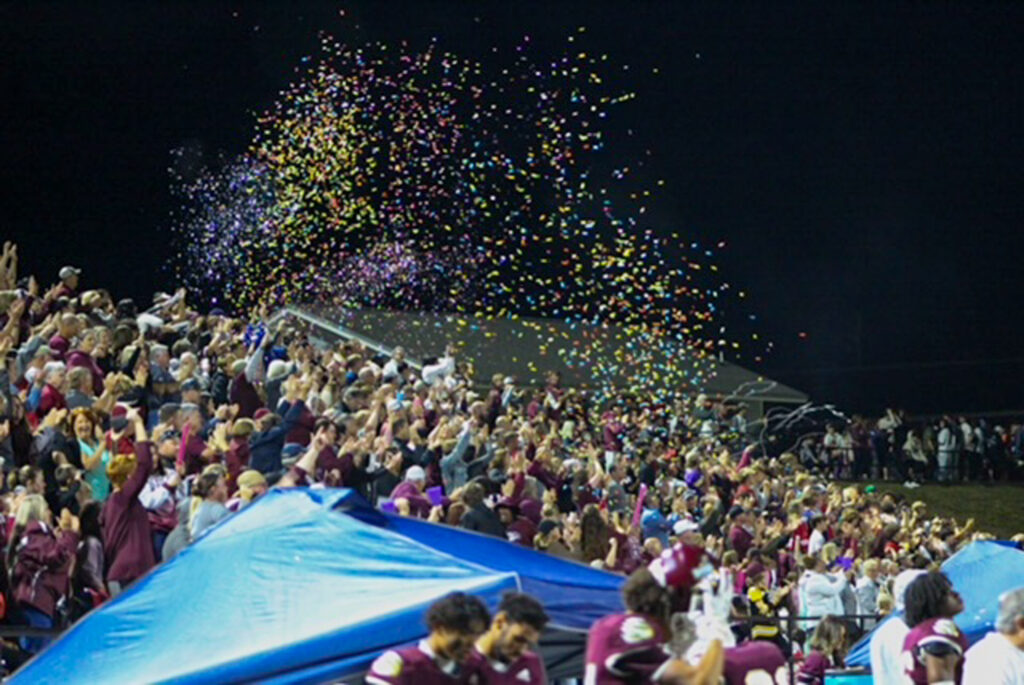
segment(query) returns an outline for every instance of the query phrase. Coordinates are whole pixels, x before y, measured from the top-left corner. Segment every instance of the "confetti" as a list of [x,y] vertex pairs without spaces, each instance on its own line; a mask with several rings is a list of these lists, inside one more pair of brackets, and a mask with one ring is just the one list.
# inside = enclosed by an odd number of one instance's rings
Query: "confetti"
[[544,354],[590,371],[596,389],[619,383],[666,392],[704,382],[720,353],[737,345],[723,336],[721,298],[729,286],[719,280],[712,250],[644,224],[648,201],[665,190],[661,179],[653,189],[632,186],[633,160],[615,158],[608,150],[607,116],[634,101],[635,93],[614,90],[606,55],[592,55],[575,42],[571,51],[554,59],[534,57],[528,36],[497,68],[440,49],[436,41],[421,50],[379,43],[349,48],[324,35],[319,59],[304,59],[301,74],[257,120],[251,144],[243,155],[192,177],[176,176],[173,183],[182,203],[174,228],[179,242],[178,274],[193,290],[241,309],[257,304],[324,303],[345,307],[450,312],[478,318],[513,318],[524,328],[544,329],[548,318]]

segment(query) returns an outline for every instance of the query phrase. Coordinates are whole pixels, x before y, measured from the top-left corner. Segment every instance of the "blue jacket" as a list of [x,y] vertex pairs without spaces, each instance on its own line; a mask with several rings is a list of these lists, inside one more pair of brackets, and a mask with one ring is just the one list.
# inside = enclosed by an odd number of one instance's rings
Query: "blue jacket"
[[283,422],[267,431],[253,433],[250,437],[250,468],[257,470],[264,474],[273,473],[282,469],[282,452],[286,436],[297,422],[305,408],[305,404],[301,399],[292,404],[283,417]]

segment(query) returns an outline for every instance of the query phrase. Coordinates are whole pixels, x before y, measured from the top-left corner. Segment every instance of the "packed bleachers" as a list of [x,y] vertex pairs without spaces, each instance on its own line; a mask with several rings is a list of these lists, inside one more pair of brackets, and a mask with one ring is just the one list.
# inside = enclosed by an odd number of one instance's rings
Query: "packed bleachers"
[[[33,278],[18,279],[14,249],[7,247],[0,272],[0,452],[4,473],[4,624],[61,629],[174,555],[272,487],[349,487],[382,509],[500,537],[519,545],[625,575],[647,567],[676,543],[701,546],[736,580],[730,615],[737,639],[773,641],[785,654],[799,659],[819,619],[802,620],[797,634],[779,628],[778,617],[882,617],[894,609],[893,581],[902,571],[935,567],[969,541],[992,537],[920,504],[838,481],[879,477],[950,480],[1017,477],[1023,440],[1020,427],[944,419],[936,428],[917,427],[896,411],[872,422],[859,418],[804,438],[792,451],[769,455],[737,406],[700,393],[682,393],[667,405],[625,392],[607,398],[564,387],[556,372],[539,379],[495,375],[482,385],[455,340],[417,369],[408,364],[400,347],[385,357],[350,339],[314,346],[306,322],[285,316],[272,322],[267,310],[247,316],[193,310],[183,289],[143,305],[83,286],[79,270],[66,266],[45,293]],[[4,659],[11,668],[42,647],[45,635],[4,641]],[[874,620],[843,623],[846,642]]]

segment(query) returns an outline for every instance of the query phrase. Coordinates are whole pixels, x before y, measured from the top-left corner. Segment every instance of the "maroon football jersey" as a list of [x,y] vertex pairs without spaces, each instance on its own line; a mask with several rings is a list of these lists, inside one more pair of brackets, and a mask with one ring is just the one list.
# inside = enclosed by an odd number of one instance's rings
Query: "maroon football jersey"
[[925,647],[930,644],[939,644],[950,647],[960,656],[956,669],[956,683],[961,682],[963,663],[963,656],[970,644],[953,620],[948,618],[934,618],[922,622],[912,629],[904,640],[902,657],[904,673],[910,681],[916,685],[927,685],[928,681],[927,675]]
[[426,640],[422,640],[417,646],[398,650],[391,650],[384,653],[375,660],[365,678],[365,682],[371,685],[477,685],[480,681],[472,667],[441,659],[434,654]]
[[785,658],[779,647],[771,642],[755,640],[725,650],[724,678],[728,685],[787,685],[789,681],[789,669]]
[[611,615],[599,620],[591,627],[588,638],[584,681],[586,685],[614,685],[650,683],[654,675],[671,658],[665,649],[667,637],[666,631],[650,618],[641,614],[628,613]]
[[543,685],[547,683],[547,678],[543,663],[539,656],[532,652],[527,652],[512,664],[506,664],[489,659],[475,647],[470,658],[464,668],[474,671],[480,685]]

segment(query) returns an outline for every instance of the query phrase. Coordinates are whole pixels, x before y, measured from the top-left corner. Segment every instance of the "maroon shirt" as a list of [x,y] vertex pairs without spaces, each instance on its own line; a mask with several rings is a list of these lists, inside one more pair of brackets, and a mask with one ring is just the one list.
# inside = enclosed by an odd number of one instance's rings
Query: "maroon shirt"
[[[771,642],[755,640],[725,650],[725,661],[723,674],[727,685],[745,685],[749,682],[770,683],[777,685],[787,685],[789,681],[789,672],[786,660],[779,647]],[[753,676],[760,676],[756,680]]]
[[75,557],[78,543],[78,534],[70,531],[62,531],[58,538],[49,526],[39,521],[32,521],[26,527],[17,545],[14,566],[11,570],[11,591],[13,599],[20,604],[29,606],[53,618],[58,600],[68,594],[70,566]]
[[236,376],[231,382],[229,388],[229,399],[231,403],[239,405],[238,417],[252,418],[255,411],[263,406],[262,401],[255,387],[248,379],[243,371]]
[[228,450],[225,454],[225,462],[228,473],[228,480],[229,494],[233,494],[237,489],[237,479],[241,472],[248,467],[251,452],[247,437],[233,437]]
[[604,426],[603,433],[603,441],[605,450],[618,453],[622,450],[622,436],[625,431],[625,426],[613,415],[607,417],[608,423]]
[[65,409],[67,405],[63,394],[57,388],[46,382],[41,392],[41,398],[36,413],[41,421],[51,410],[58,409]]
[[138,578],[155,565],[153,545],[147,512],[138,497],[153,468],[152,443],[139,443],[134,446],[138,465],[120,490],[112,492],[104,504],[101,518],[103,527],[104,549],[108,565],[107,580],[125,584]]
[[473,669],[440,659],[431,650],[426,639],[414,647],[385,652],[373,662],[364,680],[369,685],[447,685],[476,684],[482,682]]
[[[350,475],[352,460],[350,454],[348,461],[338,456],[336,447],[329,445],[320,452],[317,458],[315,470],[317,480],[329,487],[342,487]],[[337,472],[337,478],[332,472]]]
[[654,676],[670,658],[664,648],[668,634],[657,622],[641,614],[627,613],[611,615],[597,621],[590,629],[587,645],[584,681],[589,685],[617,685],[652,682]]
[[205,466],[205,461],[203,455],[207,448],[206,443],[201,439],[197,433],[190,433],[187,441],[184,447],[184,454],[185,476],[199,474]]
[[518,516],[510,525],[506,527],[506,534],[509,541],[531,549],[533,548],[533,540],[536,533],[536,526],[527,518],[523,516]]
[[94,394],[98,396],[103,393],[103,373],[92,356],[81,350],[76,349],[70,352],[67,356],[67,368],[83,367],[89,370],[92,377]]
[[796,678],[797,685],[824,685],[825,677],[826,670],[832,667],[830,660],[825,655],[817,651],[810,653],[800,668]]
[[733,525],[729,532],[729,547],[736,552],[740,559],[745,559],[748,551],[753,545],[753,535],[742,526],[738,525]]
[[487,685],[543,685],[547,683],[547,678],[543,662],[536,653],[527,652],[514,662],[510,664],[505,664],[499,661],[492,661],[475,647],[465,668],[477,673],[480,682]]
[[[308,446],[315,428],[316,417],[304,404],[301,413],[286,437],[284,442],[298,444],[304,447]],[[285,413],[291,405],[289,404],[285,406]]]
[[538,460],[531,463],[527,470],[527,474],[535,478],[539,481],[548,489],[556,490],[560,489],[562,482],[560,478],[547,469],[547,467]]
[[427,497],[410,481],[404,481],[395,487],[390,496],[392,501],[404,498],[408,500],[411,515],[421,518],[427,518],[433,505]]
[[952,619],[946,618],[934,618],[922,622],[910,630],[903,644],[903,655],[904,673],[909,682],[919,685],[926,685],[928,681],[924,647],[930,644],[940,644],[951,648],[961,656],[956,667],[956,682],[961,683],[963,664],[963,655],[969,646],[966,638]]

